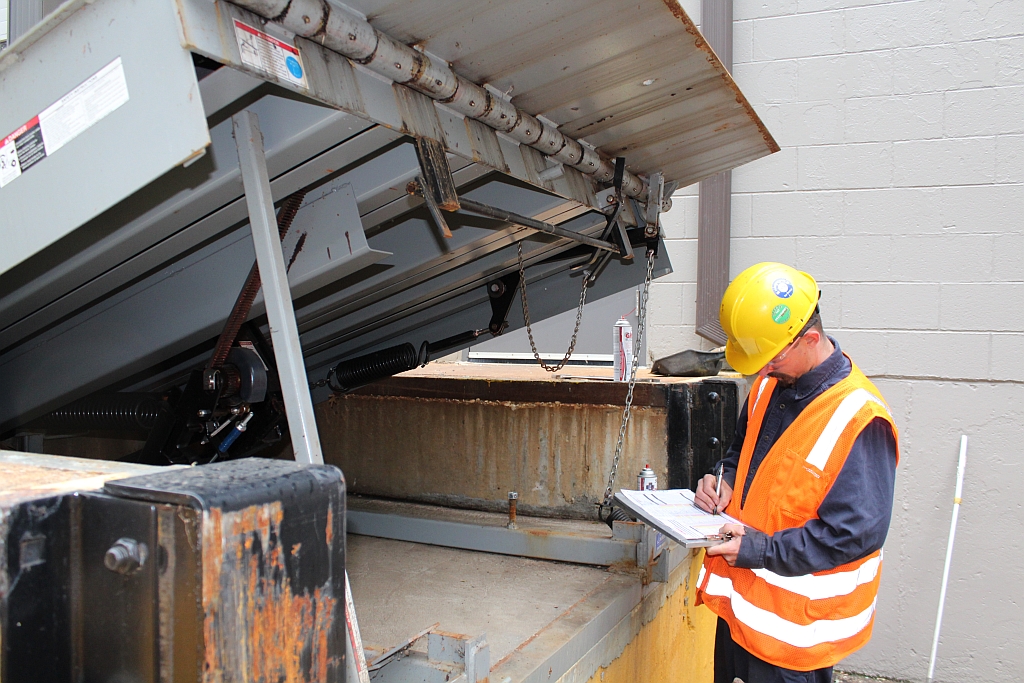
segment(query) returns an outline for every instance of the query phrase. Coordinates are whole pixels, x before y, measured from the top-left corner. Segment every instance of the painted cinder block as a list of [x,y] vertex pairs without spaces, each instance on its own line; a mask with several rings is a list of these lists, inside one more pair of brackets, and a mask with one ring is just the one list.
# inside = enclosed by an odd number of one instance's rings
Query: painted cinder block
[[843,221],[844,233],[848,235],[869,234],[924,234],[941,232],[944,226],[942,215],[942,190],[935,188],[885,188],[848,191],[844,193],[845,208]]
[[816,273],[831,280],[846,282],[869,282],[899,279],[892,277],[897,271],[892,267],[893,255],[893,238],[886,235],[863,235],[859,236],[825,237],[815,238],[807,237],[797,241],[797,262],[800,268],[812,274]]
[[1020,281],[1024,275],[1024,231],[1024,225],[1018,224],[1018,232],[1013,233],[993,235],[993,250],[991,281]]
[[739,240],[734,240],[731,246],[730,271],[730,278],[734,277],[741,271],[750,266],[763,261],[774,261],[791,264],[796,263],[796,244],[797,238],[787,237],[753,237]]
[[798,100],[798,60],[780,60],[775,61],[747,63],[735,65],[732,74],[750,103],[760,112],[760,105],[793,102]]
[[992,333],[989,376],[1009,381],[1024,382],[1024,365],[1021,361],[1024,356],[1024,332],[1017,331],[1009,333]]
[[1002,135],[997,137],[995,145],[995,181],[1002,183],[1024,183],[1024,135]]
[[946,93],[945,97],[943,134],[948,137],[964,137],[1020,133],[1024,131],[1024,86],[1008,86],[1004,87],[985,88]]
[[842,283],[843,310],[841,324],[844,328],[869,329],[939,330],[940,285],[936,283],[879,282],[875,283]]
[[904,2],[896,2],[883,5],[848,9],[844,13],[846,34],[845,39],[846,51],[852,52],[934,44],[947,41],[952,34],[942,4],[931,0],[916,0]]
[[996,175],[996,139],[990,138],[917,140],[896,142],[893,146],[893,157],[895,164],[894,183],[899,186],[934,186],[984,184],[994,182]]
[[837,191],[813,192],[764,193],[752,195],[752,212],[756,219],[752,226],[752,234],[756,236],[785,236],[789,235],[818,236],[838,235],[843,233],[844,193]]
[[798,184],[798,172],[797,149],[792,147],[784,147],[780,151],[744,165],[732,171],[732,187],[734,193],[778,191],[787,191],[796,189]]
[[753,61],[773,60],[818,55],[838,54],[844,52],[844,23],[843,12],[835,11],[767,18],[753,21]]
[[893,236],[892,241],[892,279],[902,282],[912,282],[916,281],[952,283],[957,282],[986,282],[992,278],[995,238],[990,234],[959,234],[955,235],[927,235]]
[[842,102],[822,102],[810,103],[800,102],[775,105],[764,105],[758,109],[764,122],[773,133],[778,143],[785,147],[843,143],[844,139],[844,108]]
[[797,98],[802,101],[838,100],[849,97],[862,97],[888,95],[893,93],[893,63],[894,55],[892,50],[879,51],[819,57],[801,58],[797,60]]
[[673,266],[673,272],[656,280],[660,283],[694,282],[696,278],[697,258],[697,239],[680,239],[666,240],[665,245],[671,262]]
[[997,47],[996,41],[978,41],[967,43],[951,43],[896,50],[893,59],[893,73],[894,93],[899,94],[929,93],[996,85]]
[[834,145],[802,148],[798,152],[799,184],[801,190],[889,187],[892,183],[894,175],[893,162],[893,145],[887,142]]
[[869,142],[943,137],[944,95],[932,94],[891,96],[849,99],[845,101],[845,140],[849,142]]
[[970,330],[981,329],[1006,332],[1018,332],[1024,329],[1024,282],[1014,283],[941,283],[940,325],[942,330]]
[[1024,185],[983,185],[940,188],[941,198],[935,205],[941,209],[941,220],[943,231],[947,233],[975,232],[980,233],[1018,233],[1024,230],[1024,221],[1020,214],[1020,207],[1024,205]]
[[990,379],[990,334],[986,332],[960,332],[908,331],[894,330],[886,333],[888,342],[888,362],[891,367],[899,369],[899,375],[951,379],[976,378]]

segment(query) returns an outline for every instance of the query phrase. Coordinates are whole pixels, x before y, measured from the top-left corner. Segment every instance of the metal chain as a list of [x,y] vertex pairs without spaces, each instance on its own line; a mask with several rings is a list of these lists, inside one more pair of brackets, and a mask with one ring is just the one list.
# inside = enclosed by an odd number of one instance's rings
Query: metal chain
[[539,365],[549,372],[555,372],[563,368],[571,357],[577,342],[577,336],[579,331],[588,288],[588,274],[584,274],[581,294],[577,312],[574,330],[570,340],[569,346],[564,356],[560,362],[553,366],[548,365],[541,359],[533,337],[526,291],[526,283],[522,250],[522,242],[517,244],[518,250],[519,280],[522,308],[529,340],[534,356]]
[[335,367],[331,367],[328,371],[326,377],[316,382],[309,383],[309,387],[310,391],[326,386],[331,386],[332,390],[334,390],[334,387],[330,385],[330,380],[333,375],[335,371]]
[[611,504],[613,493],[613,487],[624,443],[625,434],[630,415],[634,389],[641,351],[643,336],[646,323],[646,316],[649,291],[652,279],[655,255],[653,250],[648,250],[647,255],[648,259],[646,275],[644,286],[637,312],[637,334],[635,338],[627,395],[619,431],[617,443],[606,487],[603,505],[607,506]]

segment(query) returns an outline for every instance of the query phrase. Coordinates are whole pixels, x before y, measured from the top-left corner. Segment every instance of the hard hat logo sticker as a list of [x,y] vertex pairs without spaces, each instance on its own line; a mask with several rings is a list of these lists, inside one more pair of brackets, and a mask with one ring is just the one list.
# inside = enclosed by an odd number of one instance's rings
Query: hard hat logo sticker
[[783,278],[778,278],[773,282],[772,287],[774,293],[780,298],[786,299],[791,297],[794,292],[794,287],[790,280]]
[[771,313],[772,318],[775,323],[782,324],[786,323],[790,319],[791,313],[790,308],[783,304],[781,304],[774,307]]

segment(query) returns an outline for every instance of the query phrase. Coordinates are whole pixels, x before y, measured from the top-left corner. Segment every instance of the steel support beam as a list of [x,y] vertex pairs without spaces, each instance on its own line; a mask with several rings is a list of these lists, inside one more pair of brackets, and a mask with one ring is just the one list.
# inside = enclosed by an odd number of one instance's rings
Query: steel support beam
[[599,566],[623,565],[635,565],[637,560],[637,540],[629,538],[589,536],[568,531],[517,529],[430,518],[348,509],[347,514],[348,533],[492,553]]
[[253,241],[261,277],[268,320],[285,406],[288,424],[296,461],[308,464],[322,464],[323,460],[290,291],[273,205],[261,134],[256,116],[246,109],[232,116],[234,132]]

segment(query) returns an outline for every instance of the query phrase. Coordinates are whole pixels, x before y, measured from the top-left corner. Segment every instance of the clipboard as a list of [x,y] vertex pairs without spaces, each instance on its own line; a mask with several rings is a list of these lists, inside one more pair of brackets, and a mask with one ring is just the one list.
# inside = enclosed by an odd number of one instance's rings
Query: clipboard
[[708,536],[718,534],[722,526],[727,523],[742,524],[738,521],[725,513],[712,514],[696,506],[693,492],[687,489],[671,489],[647,491],[621,490],[615,494],[615,501],[623,509],[686,548],[710,547],[724,541],[708,539]]

